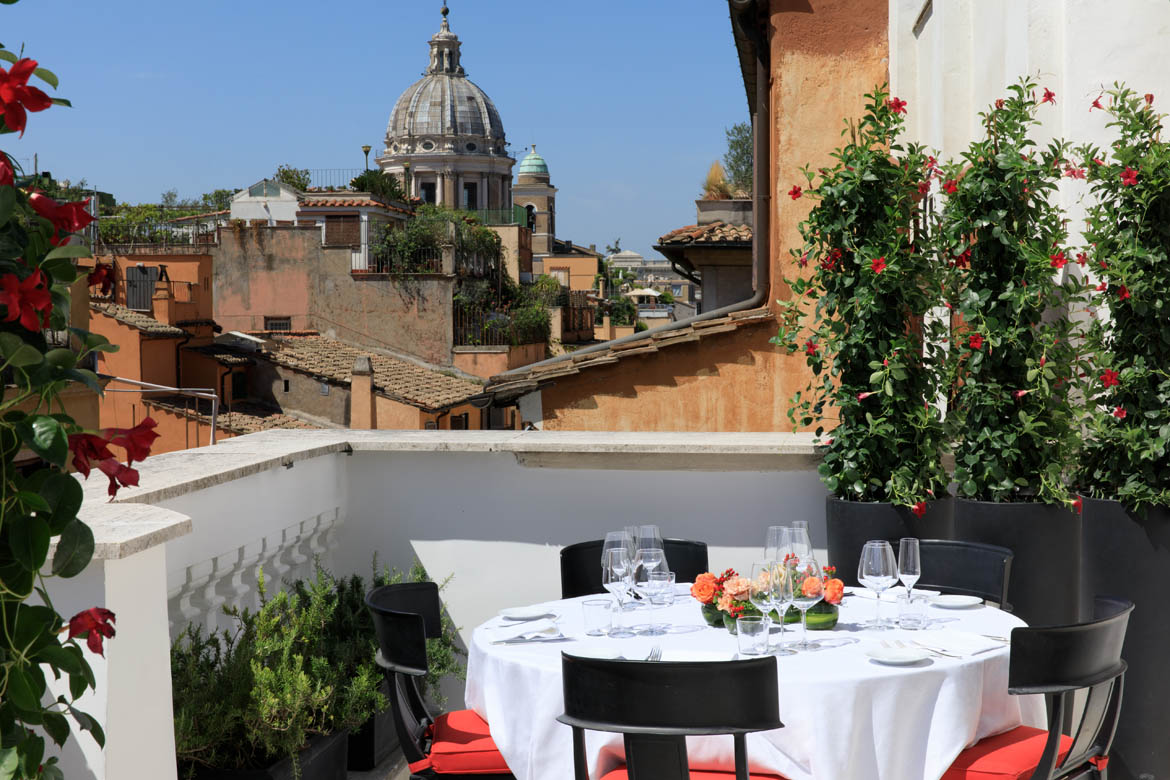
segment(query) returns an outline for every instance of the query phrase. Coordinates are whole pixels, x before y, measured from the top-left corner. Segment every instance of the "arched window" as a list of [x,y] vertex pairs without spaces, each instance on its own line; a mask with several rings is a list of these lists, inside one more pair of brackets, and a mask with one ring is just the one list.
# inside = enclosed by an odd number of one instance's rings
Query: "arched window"
[[531,230],[535,230],[535,220],[536,210],[534,205],[530,204],[525,207],[527,214],[527,227]]

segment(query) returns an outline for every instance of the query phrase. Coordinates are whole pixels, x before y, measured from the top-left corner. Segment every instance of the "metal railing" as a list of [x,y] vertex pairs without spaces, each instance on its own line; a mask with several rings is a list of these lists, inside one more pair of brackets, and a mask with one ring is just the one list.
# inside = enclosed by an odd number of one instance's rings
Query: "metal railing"
[[515,206],[507,209],[490,209],[472,210],[470,211],[483,225],[527,225],[527,211],[523,207]]
[[355,168],[329,168],[325,169],[310,169],[310,186],[315,188],[330,189],[347,189],[354,178],[363,173],[365,169]]
[[364,268],[358,268],[355,263],[351,273],[357,274],[365,273],[376,274],[395,274],[400,275],[442,273],[443,252],[441,248],[422,248],[410,253],[394,253],[379,256],[373,251],[369,252]]
[[547,329],[543,326],[518,324],[506,313],[490,310],[456,307],[454,311],[454,331],[453,338],[455,346],[515,346],[545,342],[548,336]]

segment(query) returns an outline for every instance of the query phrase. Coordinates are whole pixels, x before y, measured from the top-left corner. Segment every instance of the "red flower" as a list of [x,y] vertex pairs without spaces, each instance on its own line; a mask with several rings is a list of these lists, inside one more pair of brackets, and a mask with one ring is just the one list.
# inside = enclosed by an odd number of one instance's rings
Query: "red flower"
[[1088,258],[1086,253],[1081,252],[1076,255],[1076,262],[1083,267],[1086,265]]
[[817,353],[817,346],[811,339],[806,341],[805,348],[805,355],[815,356]]
[[87,478],[90,473],[90,461],[99,461],[115,458],[107,447],[108,442],[99,435],[85,433],[69,434],[68,441],[69,448],[73,453],[72,464],[75,470]]
[[1104,161],[1099,158],[1093,158],[1092,160],[1096,165],[1101,166],[1105,165]]
[[1015,400],[1018,400],[1024,396],[1031,392],[1031,390],[1023,389],[1019,390],[1012,391],[1012,395]]
[[982,335],[978,333],[974,333],[968,337],[968,346],[973,349],[980,350],[984,342]]
[[111,265],[99,262],[87,276],[87,283],[89,287],[100,285],[100,294],[103,296],[108,296],[114,283],[113,270]]
[[138,485],[139,476],[138,471],[123,464],[112,458],[99,461],[98,467],[109,479],[108,493],[112,498],[121,487]]
[[1121,285],[1118,290],[1119,300],[1126,300],[1130,298],[1130,293],[1125,285]]
[[871,268],[875,274],[879,274],[886,270],[886,261],[884,257],[881,257],[871,260]]
[[871,396],[875,393],[866,391],[868,392],[861,392],[856,395],[858,401],[862,401]]
[[1132,186],[1137,184],[1137,171],[1127,166],[1120,176],[1123,186]]
[[1097,285],[1093,290],[1100,292],[1107,290],[1107,282],[1103,281]]
[[1003,109],[1005,102],[1003,98],[995,100],[995,109],[999,110]]
[[68,630],[68,639],[72,639],[86,633],[87,645],[91,652],[104,656],[103,647],[103,639],[115,636],[115,630],[112,624],[116,621],[115,615],[112,611],[99,607],[93,607],[78,613],[69,619]]
[[821,268],[826,271],[831,271],[835,269],[838,261],[842,258],[843,254],[840,249],[833,249],[827,257],[820,262]]
[[1082,497],[1078,495],[1071,504],[1078,515],[1082,513],[1083,505]]
[[798,265],[801,267],[806,267],[808,263],[808,252],[804,252],[801,256],[798,261]]
[[1103,387],[1107,389],[1113,386],[1119,385],[1118,372],[1106,368],[1100,377]]
[[794,185],[788,193],[789,197],[794,200],[799,199],[802,195],[802,188],[798,185]]
[[14,172],[9,159],[5,153],[0,152],[0,186],[14,186]]
[[38,214],[52,223],[56,231],[51,241],[54,245],[58,245],[66,241],[66,234],[75,233],[94,221],[94,217],[89,214],[86,207],[90,199],[78,202],[60,204],[39,192],[35,192],[29,196],[29,203]]
[[1062,268],[1067,264],[1067,259],[1062,251],[1058,251],[1057,253],[1050,255],[1050,266],[1057,269]]
[[1095,109],[1105,110],[1104,106],[1100,103],[1101,96],[1099,96],[1093,100],[1089,110],[1090,112]]
[[969,267],[971,252],[970,247],[960,254],[956,256],[952,264],[960,268],[965,268]]
[[1125,408],[1121,406],[1117,406],[1113,412],[1112,415],[1118,419],[1125,419],[1127,415],[1127,412]]
[[1055,104],[1055,93],[1046,87],[1044,90],[1043,96],[1040,102],[1043,103],[1051,103]]
[[30,59],[19,59],[7,72],[0,66],[0,112],[8,129],[23,135],[26,124],[26,111],[39,112],[52,106],[52,100],[40,89],[27,86],[28,80],[37,67],[37,62]]
[[1064,176],[1069,178],[1078,179],[1086,179],[1086,170],[1083,168],[1070,167],[1065,168]]
[[929,179],[928,179],[918,183],[917,190],[920,195],[924,195],[929,192],[931,187],[931,183]]
[[14,274],[7,274],[0,278],[0,303],[6,307],[7,311],[4,322],[12,322],[19,319],[22,326],[31,331],[37,331],[49,327],[49,314],[52,308],[52,302],[46,278],[41,270],[37,269],[22,281]]
[[926,512],[926,501],[920,501],[911,506],[911,511],[919,518],[923,517]]
[[891,97],[886,101],[886,105],[896,114],[905,114],[907,102],[896,97]]
[[953,180],[947,180],[943,186],[943,190],[948,194],[953,194],[957,192],[957,183]]
[[1147,106],[1151,106],[1154,99],[1154,93],[1146,93],[1144,97]]
[[1046,363],[1046,355],[1042,355],[1039,360],[1039,365],[1040,367],[1044,367]]
[[124,448],[127,453],[127,466],[136,461],[142,461],[149,455],[152,444],[160,436],[152,430],[158,425],[151,417],[146,417],[142,421],[132,428],[126,429],[111,428],[104,431],[108,444]]

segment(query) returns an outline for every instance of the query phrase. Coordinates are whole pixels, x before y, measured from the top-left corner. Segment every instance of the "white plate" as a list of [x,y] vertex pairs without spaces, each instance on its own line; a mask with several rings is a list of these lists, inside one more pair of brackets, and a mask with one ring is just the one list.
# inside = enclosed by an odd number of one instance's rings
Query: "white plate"
[[930,654],[923,649],[907,647],[875,647],[866,651],[867,656],[877,662],[888,665],[910,665],[929,658]]
[[936,596],[932,601],[933,606],[950,609],[958,609],[971,607],[983,604],[983,600],[976,596],[947,594]]
[[499,616],[507,620],[520,621],[533,620],[545,617],[556,617],[556,614],[545,607],[539,606],[522,607],[504,608],[499,611]]

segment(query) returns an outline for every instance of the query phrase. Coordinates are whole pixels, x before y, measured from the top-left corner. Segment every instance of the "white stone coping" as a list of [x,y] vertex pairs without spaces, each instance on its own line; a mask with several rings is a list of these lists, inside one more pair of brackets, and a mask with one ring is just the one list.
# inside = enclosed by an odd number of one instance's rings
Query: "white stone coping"
[[779,471],[814,468],[819,461],[811,433],[729,433],[472,431],[273,430],[232,438],[219,444],[153,456],[136,467],[140,475],[140,487],[122,488],[113,502],[107,497],[108,480],[97,470],[83,484],[85,499],[79,516],[94,530],[96,559],[120,559],[191,532],[191,520],[183,514],[153,504],[296,462],[341,452],[368,453],[386,452],[511,453],[526,466],[562,468],[692,470],[711,471]]

